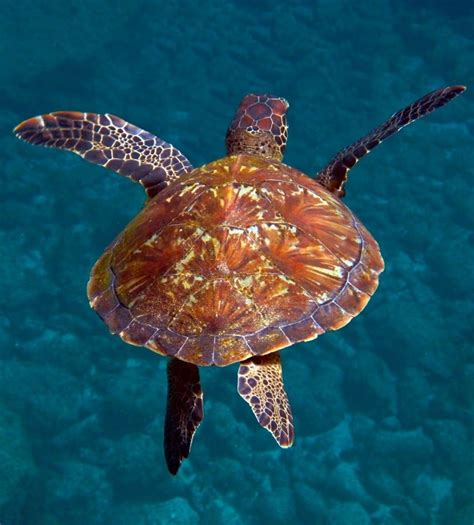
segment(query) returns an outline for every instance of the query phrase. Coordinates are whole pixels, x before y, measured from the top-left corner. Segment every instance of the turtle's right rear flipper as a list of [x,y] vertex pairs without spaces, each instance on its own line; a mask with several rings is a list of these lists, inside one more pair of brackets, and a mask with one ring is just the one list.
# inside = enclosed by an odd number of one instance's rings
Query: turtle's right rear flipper
[[188,457],[191,447],[194,434],[203,419],[203,394],[201,389],[198,366],[172,358],[168,365],[168,393],[164,435],[164,447],[166,463],[171,474],[176,475],[183,459]]
[[99,114],[68,111],[47,114],[26,120],[13,129],[17,137],[29,143],[71,151],[91,162],[107,168],[142,184],[150,198],[154,196],[176,178],[192,169],[190,162],[179,150],[154,135],[111,114]]
[[294,439],[293,417],[287,394],[283,382],[281,361],[278,351],[261,356],[254,356],[240,363],[238,375],[238,391],[241,396],[250,406],[260,425],[270,431],[280,447],[287,448],[292,446]]

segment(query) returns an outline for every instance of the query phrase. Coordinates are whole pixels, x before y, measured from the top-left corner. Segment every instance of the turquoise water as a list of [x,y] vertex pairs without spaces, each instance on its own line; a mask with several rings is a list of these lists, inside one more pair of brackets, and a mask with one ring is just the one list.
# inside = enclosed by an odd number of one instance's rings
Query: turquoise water
[[205,525],[280,524],[471,525],[474,520],[474,470],[472,452],[474,381],[473,341],[474,237],[472,146],[474,121],[471,91],[384,143],[352,170],[345,201],[379,241],[387,265],[378,291],[364,312],[346,328],[283,352],[285,381],[295,417],[296,443],[290,450],[279,450],[270,434],[261,429],[236,391],[237,366],[201,370],[206,414],[190,455],[175,479],[168,474],[162,455],[162,435],[166,392],[165,359],[112,337],[88,305],[85,288],[91,266],[114,237],[142,207],[144,196],[140,186],[68,153],[32,147],[15,139],[9,130],[23,118],[62,109],[115,113],[175,144],[197,166],[223,155],[225,130],[241,97],[248,92],[269,92],[289,99],[290,135],[285,162],[312,175],[338,151],[396,111],[432,89],[451,84],[472,84],[474,11],[471,3],[418,1],[220,2],[100,2],[65,3],[3,0],[0,30],[3,52],[0,72],[2,180],[0,226],[0,443],[0,521],[2,525],[151,524]]

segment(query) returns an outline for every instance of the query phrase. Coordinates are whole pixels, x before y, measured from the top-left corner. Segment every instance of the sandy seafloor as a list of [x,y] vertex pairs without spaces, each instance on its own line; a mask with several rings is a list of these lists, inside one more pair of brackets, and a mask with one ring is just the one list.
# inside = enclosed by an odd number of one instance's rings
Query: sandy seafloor
[[144,204],[141,187],[67,153],[31,147],[14,139],[10,128],[26,117],[61,109],[115,113],[177,145],[196,166],[222,156],[225,130],[240,98],[247,92],[270,92],[290,100],[290,137],[285,162],[313,175],[335,152],[426,92],[448,84],[474,84],[473,7],[469,2],[389,1],[250,2],[190,1],[77,2],[2,0],[0,23],[1,58],[0,329],[0,524],[5,525],[299,524],[362,525],[471,525],[474,520],[474,472],[472,456],[474,239],[473,105],[472,90],[383,144],[352,171],[346,201],[379,241],[387,266],[377,293],[364,312],[344,329],[283,351],[285,379],[294,414],[297,437],[292,450],[280,450],[235,391],[237,367],[202,370],[206,414],[190,456],[175,479],[167,473],[162,454],[166,360],[111,336],[89,306],[84,292],[90,268],[106,246]]

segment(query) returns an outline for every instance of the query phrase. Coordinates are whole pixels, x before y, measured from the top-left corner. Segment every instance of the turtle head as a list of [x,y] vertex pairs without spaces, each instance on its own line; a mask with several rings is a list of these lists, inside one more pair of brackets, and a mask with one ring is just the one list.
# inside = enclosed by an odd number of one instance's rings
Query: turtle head
[[226,138],[227,153],[231,155],[236,154],[252,154],[281,161],[286,147],[288,129],[286,115],[289,105],[284,98],[263,94],[249,94],[243,98],[233,119],[227,131]]

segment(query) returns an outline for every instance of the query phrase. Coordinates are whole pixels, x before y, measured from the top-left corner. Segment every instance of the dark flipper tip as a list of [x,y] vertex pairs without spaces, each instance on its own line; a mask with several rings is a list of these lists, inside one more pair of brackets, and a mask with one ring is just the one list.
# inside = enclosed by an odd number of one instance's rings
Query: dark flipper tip
[[170,473],[176,475],[183,460],[189,456],[194,434],[203,419],[203,396],[197,366],[173,358],[168,365],[168,395],[164,434],[164,448],[166,464]]
[[12,131],[19,138],[25,140],[23,137],[23,134],[28,131],[37,131],[39,127],[38,124],[38,117],[34,117],[23,121],[16,126]]
[[188,458],[192,442],[192,436],[188,441],[183,441],[181,436],[176,428],[169,428],[168,425],[165,431],[166,434],[164,447],[165,459],[168,470],[174,477],[177,473],[184,459]]
[[467,86],[461,85],[453,85],[455,86],[450,86],[446,89],[447,95],[447,99],[450,100],[454,98],[464,92],[467,88]]
[[184,459],[181,455],[181,454],[172,453],[170,454],[168,450],[165,454],[166,463],[168,470],[171,475],[176,476],[181,465],[183,459]]

